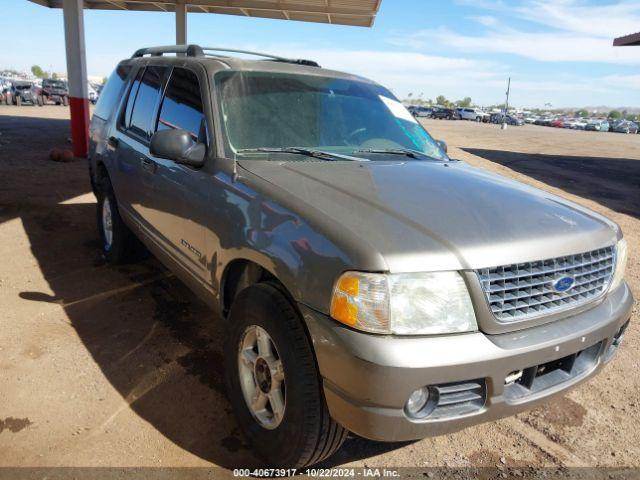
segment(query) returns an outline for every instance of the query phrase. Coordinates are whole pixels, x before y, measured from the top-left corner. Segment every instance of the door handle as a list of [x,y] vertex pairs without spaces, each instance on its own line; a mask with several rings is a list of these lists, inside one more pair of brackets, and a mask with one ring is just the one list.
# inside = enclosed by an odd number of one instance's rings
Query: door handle
[[141,160],[142,167],[143,169],[152,173],[155,173],[156,169],[156,163],[149,159],[145,157],[142,157]]
[[112,148],[115,149],[117,148],[119,144],[119,140],[114,136],[110,136],[107,142],[107,145]]

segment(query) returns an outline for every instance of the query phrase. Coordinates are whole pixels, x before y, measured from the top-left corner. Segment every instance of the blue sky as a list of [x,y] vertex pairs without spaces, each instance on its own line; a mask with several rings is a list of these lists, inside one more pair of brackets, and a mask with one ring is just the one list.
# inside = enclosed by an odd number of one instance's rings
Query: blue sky
[[[599,105],[640,107],[640,47],[611,47],[612,38],[640,30],[640,0],[598,1],[576,0],[457,0],[449,2],[430,0],[384,0],[373,29],[194,13],[188,16],[189,41],[205,45],[253,49],[288,56],[313,58],[326,67],[344,70],[371,78],[390,88],[402,99],[410,92],[426,99],[442,94],[453,100],[469,96],[480,105],[502,102],[508,76],[512,76],[512,104],[519,106],[543,106],[548,103],[556,107]],[[175,42],[174,18],[170,13],[85,11],[88,73],[97,76],[108,75],[118,60],[128,56],[138,47]],[[61,11],[48,9],[23,0],[16,0],[22,5],[12,9],[11,21],[4,21],[0,34],[2,49],[0,68],[28,69],[34,64],[60,72],[65,71],[64,40]]]

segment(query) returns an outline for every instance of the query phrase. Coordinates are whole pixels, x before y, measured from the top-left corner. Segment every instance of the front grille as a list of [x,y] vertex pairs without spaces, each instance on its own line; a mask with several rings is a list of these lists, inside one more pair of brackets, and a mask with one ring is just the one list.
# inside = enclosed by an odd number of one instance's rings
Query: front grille
[[[538,261],[481,269],[477,271],[486,297],[495,318],[507,322],[533,318],[559,312],[585,304],[599,296],[606,291],[612,277],[615,263],[613,246],[578,254]],[[560,292],[553,287],[555,281],[563,277],[571,277],[575,281],[568,291]]]

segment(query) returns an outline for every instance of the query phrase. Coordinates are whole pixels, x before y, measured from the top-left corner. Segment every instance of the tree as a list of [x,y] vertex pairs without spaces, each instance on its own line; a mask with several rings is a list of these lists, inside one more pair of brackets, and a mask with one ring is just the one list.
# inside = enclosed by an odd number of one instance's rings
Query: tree
[[621,113],[617,110],[614,110],[610,111],[608,116],[613,119],[617,119],[621,118]]
[[578,110],[576,113],[577,116],[584,118],[589,116],[589,112],[587,110],[581,109],[583,110]]
[[42,68],[38,65],[34,65],[31,67],[31,71],[33,74],[34,75],[39,78],[46,78],[47,74],[46,72],[42,70]]
[[445,106],[446,108],[450,102],[442,95],[440,95],[436,97],[436,101],[435,99],[437,105]]
[[53,72],[51,75],[52,80],[53,79],[57,79],[58,77],[57,73]]
[[458,100],[456,103],[457,106],[462,107],[470,107],[472,104],[472,100],[470,97],[466,97],[462,100]]

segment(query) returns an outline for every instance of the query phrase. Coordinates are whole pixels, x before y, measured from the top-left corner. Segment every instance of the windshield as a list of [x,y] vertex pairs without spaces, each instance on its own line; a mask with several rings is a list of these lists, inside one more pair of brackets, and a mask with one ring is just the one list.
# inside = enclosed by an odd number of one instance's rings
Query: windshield
[[[357,81],[318,76],[266,72],[224,71],[215,75],[224,130],[226,154],[230,157],[256,154],[241,151],[251,149],[300,147],[344,154],[363,155],[359,150],[373,150],[404,149],[416,151],[439,160],[447,160],[446,154],[407,110],[389,91],[378,85]],[[369,160],[379,160],[381,156],[366,154]],[[268,157],[263,151],[261,157]]]
[[15,89],[18,90],[27,90],[31,88],[31,85],[15,85]]

